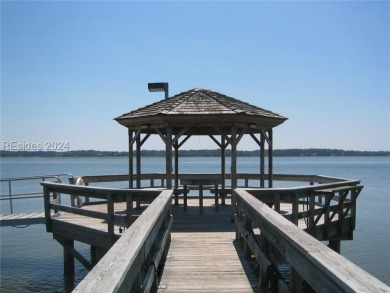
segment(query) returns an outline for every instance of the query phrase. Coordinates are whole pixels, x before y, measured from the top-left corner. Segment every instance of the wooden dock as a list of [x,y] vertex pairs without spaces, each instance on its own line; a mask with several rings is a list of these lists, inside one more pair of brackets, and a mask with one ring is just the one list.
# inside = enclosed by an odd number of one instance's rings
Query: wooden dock
[[[64,271],[72,272],[74,258],[79,260],[90,272],[73,292],[213,292],[261,292],[271,290],[278,292],[303,292],[303,285],[317,292],[389,292],[390,288],[337,253],[340,241],[351,239],[355,224],[355,209],[356,199],[362,188],[358,182],[346,181],[313,185],[305,187],[262,189],[233,189],[231,198],[226,198],[226,204],[215,208],[215,197],[203,197],[203,213],[200,212],[200,198],[180,199],[177,205],[173,191],[159,188],[139,189],[118,189],[50,183],[43,183],[47,230],[64,247]],[[100,249],[107,251],[97,263],[87,260],[74,249],[73,241],[80,241],[91,245],[91,252]],[[83,207],[60,205],[54,197],[58,194],[88,197],[93,200]],[[57,217],[50,216],[50,210],[57,211]],[[329,248],[319,242],[329,240]]]
[[21,226],[37,224],[45,224],[45,213],[43,212],[30,212],[28,213],[8,214],[0,216],[0,225],[1,227],[8,226]]
[[174,221],[171,234],[171,242],[158,291],[163,293],[188,292],[261,292],[253,268],[249,262],[244,256],[244,252],[235,239],[235,227],[230,218],[230,203],[220,207],[219,214],[214,211],[214,200],[206,198],[204,202],[203,214],[199,215],[198,199],[189,199],[187,213],[183,213],[183,205],[173,206],[172,210]]

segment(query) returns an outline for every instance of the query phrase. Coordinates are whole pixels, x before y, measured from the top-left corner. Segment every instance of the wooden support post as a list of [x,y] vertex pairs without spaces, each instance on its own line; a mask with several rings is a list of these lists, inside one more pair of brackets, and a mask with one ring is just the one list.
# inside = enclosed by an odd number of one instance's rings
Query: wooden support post
[[134,177],[133,172],[133,142],[132,144],[133,138],[133,134],[134,134],[132,130],[130,129],[128,129],[129,149],[129,188],[132,189],[133,187],[133,181]]
[[126,228],[130,227],[132,223],[133,207],[133,201],[131,193],[126,196]]
[[323,218],[324,216],[324,223],[323,234],[323,238],[324,240],[329,239],[329,225],[331,221],[330,220],[330,206],[333,195],[332,193],[328,194],[328,192],[325,196],[326,199],[325,204]]
[[114,202],[113,198],[111,194],[107,194],[107,213],[108,221],[107,219],[108,231],[108,239],[109,247],[111,247],[115,242],[115,234],[114,227],[115,229],[114,222]]
[[361,191],[361,189],[352,189],[351,192],[351,205],[352,203],[351,212],[351,229],[354,230],[356,225],[356,201],[358,196]]
[[172,126],[171,128],[170,126],[166,128],[166,185],[167,189],[172,189]]
[[184,190],[183,199],[184,211],[186,214],[187,210],[187,200],[188,192],[187,185],[184,185]]
[[65,245],[63,245],[64,261],[64,271],[65,275],[74,275],[74,258],[70,250],[70,248],[74,249],[74,240],[68,239],[64,239],[63,241]]
[[[221,185],[223,192],[225,189],[226,184],[225,181],[226,168],[225,151],[226,148],[225,143],[225,139],[222,135],[221,137]],[[222,197],[222,205],[225,205],[225,194],[223,194]]]
[[331,249],[339,254],[340,254],[341,250],[341,241],[339,240],[329,240],[328,247],[331,248]]
[[274,201],[274,209],[276,212],[280,212],[280,194],[275,194]]
[[99,261],[97,257],[97,247],[92,245],[90,247],[90,254],[91,264],[94,265]]
[[[136,180],[136,188],[139,189],[141,188],[141,136],[139,133],[138,136],[136,138],[136,175],[137,173]],[[137,201],[136,205],[139,210],[141,206],[141,201]]]
[[136,188],[139,189],[141,188],[141,150],[141,138],[139,134],[136,139],[136,172],[137,176],[136,181]]
[[268,129],[268,136],[269,140],[268,145],[268,159],[269,161],[268,166],[269,172],[268,170],[269,181],[268,185],[270,189],[271,188],[273,187],[273,132],[272,127],[269,131]]
[[46,224],[46,231],[48,232],[52,232],[51,218],[50,199],[50,191],[48,187],[45,186],[43,187],[44,203],[45,218]]
[[[175,188],[177,189],[179,185],[179,146],[178,142],[176,142],[174,143],[175,155]],[[177,204],[176,202],[175,200],[175,204]]]
[[[245,237],[244,254],[246,259],[251,259],[252,253],[248,244],[248,237],[250,237],[250,234],[246,235],[243,236]],[[245,215],[245,228],[248,232],[252,231],[252,227],[251,220],[248,215]]]
[[263,188],[265,187],[264,181],[265,169],[265,137],[261,132],[260,137],[260,177],[260,187]]
[[314,228],[315,209],[315,195],[309,194],[309,211],[308,226],[309,230],[313,228]]
[[298,194],[294,193],[296,194],[292,194],[292,215],[291,222],[295,224],[296,225],[298,225],[298,221],[299,203],[299,198]]
[[219,196],[218,193],[218,184],[215,184],[215,212],[219,213],[217,212],[219,212],[219,208],[218,197]]
[[238,188],[237,187],[237,129],[236,127],[232,127],[231,132],[231,185],[232,189]]
[[291,268],[290,277],[291,291],[294,293],[303,292],[303,280],[302,278],[296,270],[293,267]]
[[90,248],[90,249],[91,267],[97,264],[107,252],[107,250],[96,246],[91,245]]
[[199,185],[199,212],[202,216],[203,212],[203,185]]

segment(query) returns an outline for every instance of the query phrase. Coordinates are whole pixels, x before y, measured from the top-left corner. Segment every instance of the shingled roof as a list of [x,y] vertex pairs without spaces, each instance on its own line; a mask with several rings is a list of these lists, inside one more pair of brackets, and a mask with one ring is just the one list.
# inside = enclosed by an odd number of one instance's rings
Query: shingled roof
[[149,128],[160,128],[162,124],[169,125],[173,127],[181,127],[188,126],[200,128],[205,127],[227,127],[233,124],[243,127],[248,126],[248,123],[252,124],[252,128],[267,129],[274,127],[284,122],[287,118],[275,113],[213,91],[206,89],[196,88],[191,90],[181,93],[169,98],[138,109],[122,115],[114,119],[119,123],[130,128],[136,128],[147,124]]

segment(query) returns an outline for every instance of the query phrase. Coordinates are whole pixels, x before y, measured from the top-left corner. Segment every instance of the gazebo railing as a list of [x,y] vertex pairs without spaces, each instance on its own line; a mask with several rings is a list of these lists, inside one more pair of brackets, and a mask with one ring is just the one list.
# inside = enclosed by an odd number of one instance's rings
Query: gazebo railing
[[[273,181],[278,182],[303,182],[311,185],[337,182],[344,181],[348,181],[348,179],[325,176],[317,175],[307,175],[285,174],[273,174]],[[134,175],[133,178],[133,186],[135,186],[138,179],[142,188],[166,188],[166,173],[146,173],[148,174]],[[93,175],[81,176],[86,185],[95,183],[112,182],[129,182],[129,174],[114,174],[112,175]],[[260,185],[261,175],[252,173],[238,173],[237,176],[239,188],[258,188]],[[195,174],[187,173],[182,173],[178,175],[179,180]],[[231,174],[225,174],[226,184],[231,180]],[[211,174],[202,174],[203,177],[207,177],[207,175],[214,176],[217,174],[215,173]],[[268,174],[262,176],[264,180],[268,180]],[[230,188],[228,183],[225,188]],[[176,177],[174,173],[172,177]]]

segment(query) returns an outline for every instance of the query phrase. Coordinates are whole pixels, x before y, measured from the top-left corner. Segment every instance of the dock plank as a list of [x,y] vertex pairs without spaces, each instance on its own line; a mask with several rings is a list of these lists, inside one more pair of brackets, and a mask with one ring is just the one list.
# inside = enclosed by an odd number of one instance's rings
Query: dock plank
[[230,205],[220,206],[220,212],[216,213],[213,206],[213,199],[205,199],[203,216],[199,214],[196,200],[189,200],[187,213],[183,212],[183,206],[175,206],[172,210],[174,220],[171,243],[160,283],[158,292],[166,293],[187,292],[263,292],[257,285],[257,279],[250,265],[246,260],[242,250],[235,240],[235,228],[230,219]]
[[10,226],[33,225],[31,224],[44,224],[45,222],[45,216],[44,212],[32,212],[28,213],[10,214],[0,216],[0,225],[1,227]]

